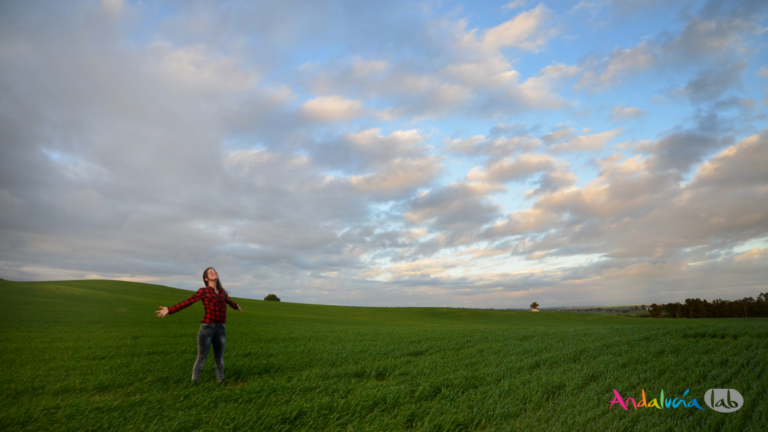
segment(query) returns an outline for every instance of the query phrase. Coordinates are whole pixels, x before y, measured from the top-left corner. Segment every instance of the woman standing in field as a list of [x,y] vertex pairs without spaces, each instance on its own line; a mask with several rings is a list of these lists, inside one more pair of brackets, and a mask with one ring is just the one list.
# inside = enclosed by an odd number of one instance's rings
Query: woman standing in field
[[223,287],[214,268],[210,267],[203,272],[203,280],[206,284],[205,288],[200,288],[195,294],[186,300],[170,308],[160,306],[160,310],[156,312],[158,317],[163,317],[169,314],[173,314],[190,306],[198,300],[202,300],[205,308],[205,314],[197,337],[198,353],[193,369],[192,381],[197,383],[211,345],[213,344],[216,375],[220,385],[225,380],[223,357],[226,341],[225,325],[226,321],[226,304],[242,312],[240,306],[229,298],[228,293]]

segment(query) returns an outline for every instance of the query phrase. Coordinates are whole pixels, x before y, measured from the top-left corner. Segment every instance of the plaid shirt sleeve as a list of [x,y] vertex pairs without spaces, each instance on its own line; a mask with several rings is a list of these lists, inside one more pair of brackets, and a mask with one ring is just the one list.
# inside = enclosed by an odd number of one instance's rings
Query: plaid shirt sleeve
[[169,314],[173,314],[181,310],[190,306],[199,300],[203,299],[204,293],[204,288],[200,288],[194,295],[174,306],[168,308]]
[[231,307],[236,310],[239,308],[239,305],[232,300],[228,297],[226,301],[230,306]]

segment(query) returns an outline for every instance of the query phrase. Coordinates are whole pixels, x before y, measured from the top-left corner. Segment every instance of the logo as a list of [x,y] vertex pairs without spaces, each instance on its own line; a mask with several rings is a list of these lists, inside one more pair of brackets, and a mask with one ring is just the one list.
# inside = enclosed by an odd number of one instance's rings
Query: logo
[[728,413],[736,411],[742,407],[744,403],[742,395],[736,389],[710,389],[705,393],[704,400],[707,406],[712,409],[719,412]]
[[[673,398],[665,397],[664,390],[661,390],[659,398],[648,398],[644,389],[641,390],[642,397],[637,399],[630,397],[623,398],[617,389],[613,389],[614,393],[614,399],[610,401],[610,410],[616,404],[628,412],[630,408],[638,409],[641,408],[655,408],[659,409],[680,408],[694,408],[700,410],[706,410],[699,405],[698,399],[685,400],[690,390],[686,390],[682,397],[678,398]],[[705,393],[704,400],[705,404],[713,410],[724,413],[728,413],[736,411],[742,407],[744,403],[742,395],[736,389],[710,389]]]
[[[610,409],[612,409],[614,404],[619,404],[623,409],[628,411],[630,406],[636,410],[639,408],[655,408],[659,409],[684,407],[685,408],[696,408],[700,410],[704,410],[695,398],[686,402],[684,399],[690,390],[686,390],[682,398],[665,398],[664,391],[661,389],[660,398],[647,400],[644,388],[642,391],[642,397],[638,403],[634,398],[628,397],[623,399],[617,389],[613,389],[615,396],[611,403]],[[632,405],[629,405],[630,401]]]

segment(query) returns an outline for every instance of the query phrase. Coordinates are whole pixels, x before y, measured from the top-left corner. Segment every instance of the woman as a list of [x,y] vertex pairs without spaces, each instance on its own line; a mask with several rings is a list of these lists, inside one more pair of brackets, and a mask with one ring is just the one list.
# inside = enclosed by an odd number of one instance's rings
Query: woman
[[214,268],[210,267],[203,272],[203,279],[206,284],[204,288],[199,289],[196,294],[184,301],[170,308],[160,306],[160,310],[156,312],[158,317],[163,317],[169,314],[173,314],[191,305],[200,299],[204,302],[205,314],[197,337],[198,345],[198,352],[196,361],[193,368],[192,381],[197,383],[211,345],[213,344],[216,375],[220,385],[224,382],[224,370],[223,357],[226,341],[225,323],[226,319],[226,304],[242,312],[240,306],[229,298],[228,293],[223,287]]

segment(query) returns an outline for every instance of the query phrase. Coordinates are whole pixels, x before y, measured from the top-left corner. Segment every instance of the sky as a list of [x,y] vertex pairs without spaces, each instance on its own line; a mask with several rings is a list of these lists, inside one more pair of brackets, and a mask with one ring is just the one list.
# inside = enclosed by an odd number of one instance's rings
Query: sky
[[524,308],[536,300],[542,307],[662,303],[694,298],[734,300],[768,291],[768,5],[765,1],[594,0],[590,1],[278,1],[33,1],[0,1],[0,277],[10,280],[120,279],[197,290],[205,268],[214,265],[231,296],[260,299],[272,292],[288,302],[347,305]]

